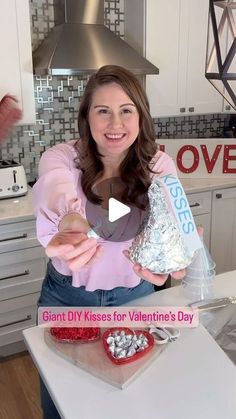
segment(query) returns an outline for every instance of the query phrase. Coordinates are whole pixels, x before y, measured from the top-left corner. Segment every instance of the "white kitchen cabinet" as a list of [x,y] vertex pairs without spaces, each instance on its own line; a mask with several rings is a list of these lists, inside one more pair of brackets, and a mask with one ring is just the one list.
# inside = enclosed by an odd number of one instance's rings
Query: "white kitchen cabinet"
[[[229,95],[225,88],[223,88],[223,91],[227,99],[228,97],[230,102],[230,103],[226,100],[224,98],[223,105],[223,112],[226,113],[234,113],[235,115],[235,109],[229,104],[232,103],[232,100]],[[226,45],[226,49],[223,53],[223,59],[225,58],[227,50],[228,52],[231,46],[234,41],[234,39],[232,39],[232,35],[229,28],[228,27]],[[236,73],[236,57],[234,57],[234,58],[231,65],[228,70],[228,73]],[[229,83],[235,93],[235,81],[229,81]]]
[[30,23],[29,0],[2,0],[0,3],[0,46],[1,56],[0,77],[1,81],[0,86],[0,99],[6,94],[15,95],[19,102],[19,106],[23,112],[23,116],[19,124],[35,123],[35,114],[34,91],[32,63],[32,53],[31,44]]
[[25,328],[32,326],[36,324],[37,307],[37,302],[42,284],[42,281],[45,275],[47,262],[44,250],[39,244],[36,237],[35,224],[34,219],[17,222],[17,218],[0,225],[0,356],[8,355],[24,349],[22,331]]
[[236,189],[234,186],[233,188],[221,189],[213,191],[212,204],[211,236],[211,254],[216,263],[216,272],[220,273],[236,269]]
[[222,112],[222,98],[205,77],[205,66],[207,39],[208,16],[209,0],[170,0],[166,3],[161,0],[146,0],[146,57],[161,70],[159,75],[148,75],[146,79],[146,89],[150,104],[152,117],[160,117],[177,115],[213,113]]
[[0,305],[0,355],[9,355],[16,352],[14,347],[18,343],[23,343],[23,339],[22,332],[25,329],[36,325],[36,313],[37,301],[39,296],[39,292],[19,297],[2,301]]
[[20,250],[4,253],[0,255],[0,264],[1,268],[0,277],[0,301],[32,293],[37,292],[41,289],[42,279],[44,277],[46,268],[45,263],[45,252],[43,248],[39,247],[33,247]]
[[228,103],[228,101],[224,99],[223,102],[223,113],[231,114],[236,112],[235,111],[232,106]]
[[196,225],[202,225],[204,229],[204,240],[216,265],[216,272],[217,274],[236,269],[236,187],[228,187],[230,188],[217,189],[207,192],[195,193],[187,194],[188,199],[195,221]]

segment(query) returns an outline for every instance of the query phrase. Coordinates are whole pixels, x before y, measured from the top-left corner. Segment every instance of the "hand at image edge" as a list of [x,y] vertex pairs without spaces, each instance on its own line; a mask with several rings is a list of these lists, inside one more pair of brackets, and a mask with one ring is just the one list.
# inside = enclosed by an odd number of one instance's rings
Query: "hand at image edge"
[[[136,263],[133,267],[134,272],[141,278],[146,280],[154,284],[159,286],[163,285],[166,281],[168,277],[168,274],[156,274],[152,273],[149,269],[143,268],[140,264]],[[177,271],[171,273],[172,278],[177,280],[182,279],[185,275],[185,269]],[[123,253],[129,260],[129,251],[125,250]]]
[[86,234],[76,231],[58,232],[51,240],[46,248],[46,253],[48,257],[57,257],[65,261],[69,269],[73,271],[79,271],[82,267],[89,266],[95,262],[99,258],[102,251],[102,246],[98,244],[96,238],[87,238]]

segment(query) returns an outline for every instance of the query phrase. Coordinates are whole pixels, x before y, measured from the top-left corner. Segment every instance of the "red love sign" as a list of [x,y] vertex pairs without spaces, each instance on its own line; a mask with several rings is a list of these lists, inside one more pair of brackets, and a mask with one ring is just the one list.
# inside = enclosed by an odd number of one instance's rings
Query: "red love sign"
[[199,145],[196,140],[192,145],[190,140],[184,140],[190,143],[182,145],[183,140],[172,140],[172,145],[170,140],[165,144],[160,145],[160,150],[166,152],[175,158],[177,167],[180,172],[184,174],[191,174],[200,171],[205,167],[207,173],[210,174],[216,171],[217,164],[219,166],[217,174],[220,171],[225,174],[236,174],[236,169],[235,165],[236,157],[236,144],[232,143],[228,140],[221,141],[222,143],[218,140],[218,144],[213,142],[213,140],[207,141],[203,143],[203,139]]

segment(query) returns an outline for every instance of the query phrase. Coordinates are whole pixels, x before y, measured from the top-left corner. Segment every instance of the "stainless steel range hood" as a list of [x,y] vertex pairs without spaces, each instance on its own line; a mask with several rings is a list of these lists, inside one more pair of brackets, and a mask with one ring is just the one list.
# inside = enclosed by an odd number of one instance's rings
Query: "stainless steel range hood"
[[107,64],[113,64],[123,66],[138,75],[151,74],[159,74],[158,68],[152,64],[125,42],[104,26],[104,0],[56,0],[54,10],[56,26],[51,31],[47,37],[33,54],[34,72],[40,75],[48,74],[53,75],[73,75],[90,74],[96,71],[100,67]]

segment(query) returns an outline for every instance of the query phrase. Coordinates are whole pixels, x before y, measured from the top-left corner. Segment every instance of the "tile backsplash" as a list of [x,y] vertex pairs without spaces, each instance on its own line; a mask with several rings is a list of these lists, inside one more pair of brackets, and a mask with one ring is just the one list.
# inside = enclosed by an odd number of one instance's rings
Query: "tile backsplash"
[[227,129],[229,125],[230,115],[228,114],[209,114],[205,115],[199,115],[180,117],[156,118],[154,120],[155,126],[155,130],[158,138],[199,138],[224,137]]
[[[21,162],[25,167],[28,181],[34,181],[37,176],[37,168],[40,157],[43,151],[54,144],[70,140],[78,137],[77,118],[80,99],[87,81],[87,76],[34,76],[34,89],[36,109],[36,125],[17,126],[11,132],[0,152],[0,159],[11,158]],[[185,138],[222,137],[229,123],[229,115],[201,115],[186,117],[154,118],[156,133],[158,138]],[[29,0],[31,13],[32,50],[36,49],[54,25],[53,0]],[[120,36],[124,37],[124,0],[104,0],[104,18],[106,26]]]

